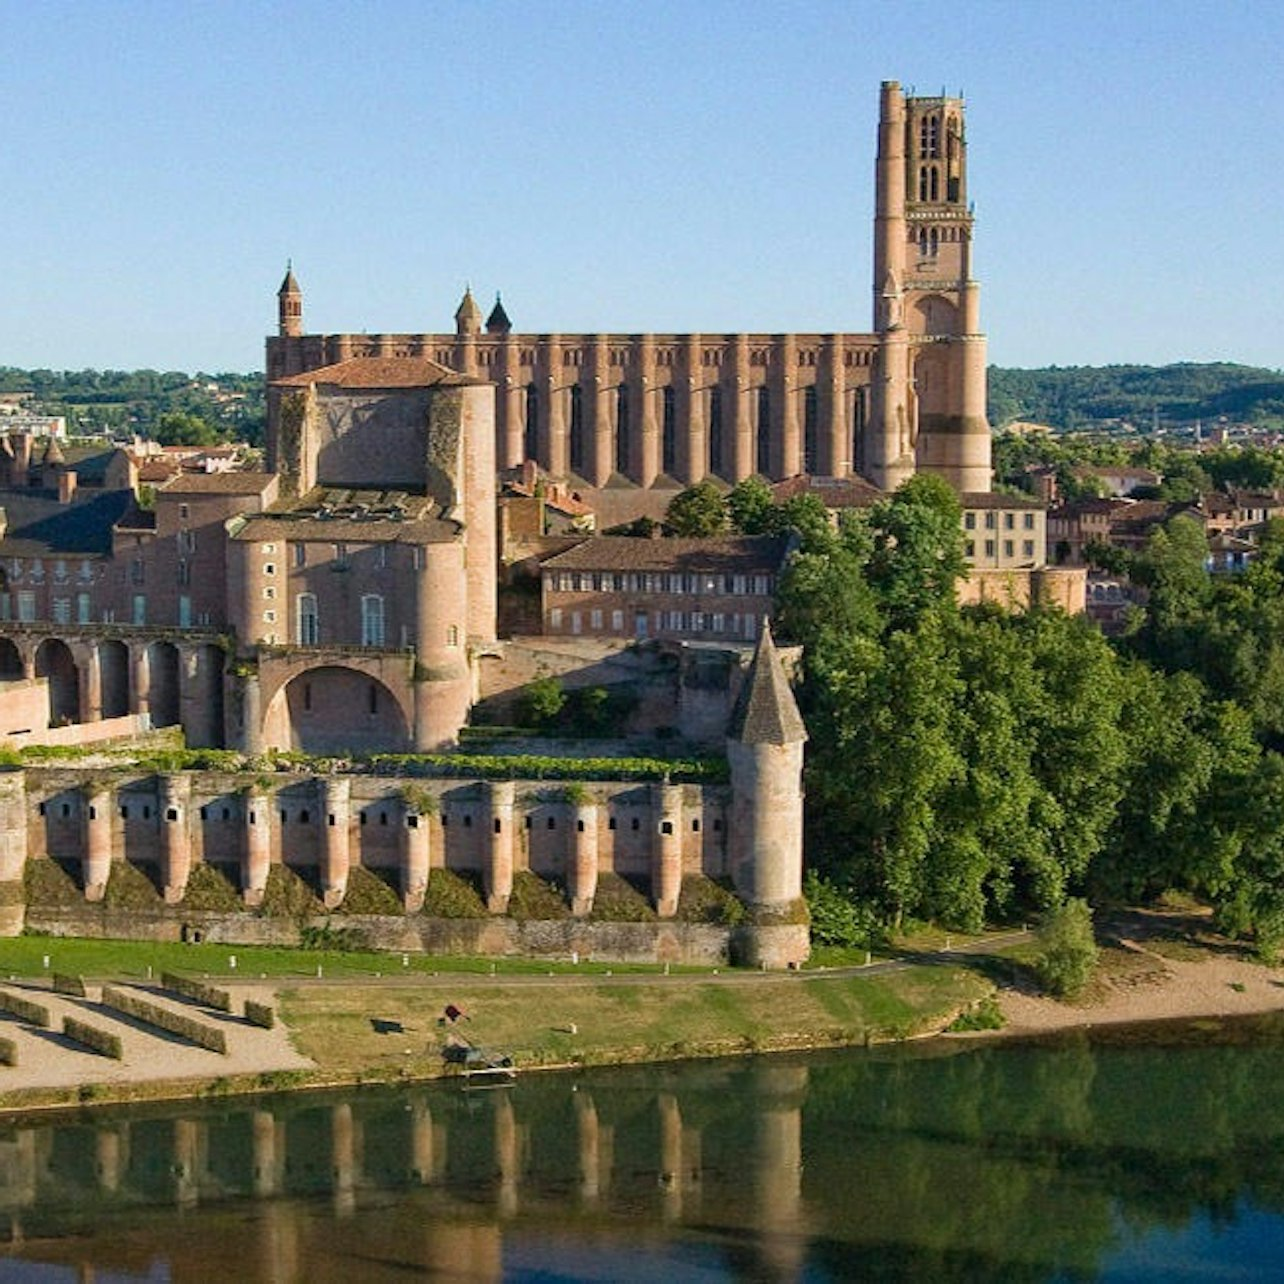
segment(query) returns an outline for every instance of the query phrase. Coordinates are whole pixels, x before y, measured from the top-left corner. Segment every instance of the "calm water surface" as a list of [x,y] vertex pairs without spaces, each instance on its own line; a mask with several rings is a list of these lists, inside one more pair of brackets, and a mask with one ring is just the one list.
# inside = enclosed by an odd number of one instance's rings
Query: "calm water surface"
[[513,1088],[467,1092],[457,1085],[119,1111],[0,1127],[0,1281],[400,1282],[418,1278],[652,1280],[1235,1280],[1284,1278],[1284,1020],[1275,1017],[1220,1027],[1185,1025],[1039,1046],[947,1045],[522,1078]]

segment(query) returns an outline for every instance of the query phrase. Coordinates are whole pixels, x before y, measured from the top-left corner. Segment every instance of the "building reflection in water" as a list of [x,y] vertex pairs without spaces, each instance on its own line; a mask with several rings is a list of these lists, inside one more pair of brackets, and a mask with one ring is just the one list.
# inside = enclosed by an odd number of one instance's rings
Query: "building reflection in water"
[[746,1245],[755,1245],[754,1278],[789,1280],[800,1275],[805,1251],[801,1114],[809,1077],[805,1065],[727,1065],[695,1076],[655,1070],[612,1071],[578,1078],[533,1075],[503,1090],[469,1091],[457,1084],[105,1112],[71,1120],[16,1123],[0,1131],[0,1230],[9,1258],[73,1269],[49,1278],[159,1272],[177,1284],[223,1278],[277,1284],[400,1277],[408,1270],[495,1281],[505,1276],[506,1251],[600,1263],[612,1254],[655,1251],[683,1228],[706,1240],[715,1259],[724,1234],[743,1270]]

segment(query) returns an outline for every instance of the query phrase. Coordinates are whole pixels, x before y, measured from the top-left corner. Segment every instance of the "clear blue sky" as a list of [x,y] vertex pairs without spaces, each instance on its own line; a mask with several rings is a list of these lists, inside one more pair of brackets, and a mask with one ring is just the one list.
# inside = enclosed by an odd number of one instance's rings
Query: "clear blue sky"
[[868,330],[872,183],[879,81],[966,95],[983,314],[993,362],[1011,365],[1228,360],[1284,366],[1284,81],[1284,6],[1269,2],[886,3],[767,0],[561,0],[261,3],[0,1],[0,365],[257,370],[287,257],[303,285],[308,330],[447,330],[466,281],[485,307],[498,288],[519,330]]

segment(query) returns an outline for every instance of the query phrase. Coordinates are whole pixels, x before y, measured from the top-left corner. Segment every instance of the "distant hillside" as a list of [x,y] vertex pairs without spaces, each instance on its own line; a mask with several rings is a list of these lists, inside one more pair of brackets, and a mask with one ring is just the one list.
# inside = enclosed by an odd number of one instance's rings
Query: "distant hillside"
[[33,392],[33,407],[44,413],[66,416],[72,433],[129,432],[151,436],[164,415],[194,416],[217,429],[219,436],[255,442],[261,441],[264,419],[263,374],[160,372],[148,369],[129,371],[75,371],[31,370],[0,366],[0,392]]
[[1284,372],[1228,363],[1184,364],[1161,366],[1052,367],[1039,369],[989,368],[989,415],[996,429],[1015,420],[1030,420],[1069,430],[1095,420],[1124,418],[1144,426],[1158,413],[1161,420],[1215,420],[1223,415],[1234,421],[1284,427]]

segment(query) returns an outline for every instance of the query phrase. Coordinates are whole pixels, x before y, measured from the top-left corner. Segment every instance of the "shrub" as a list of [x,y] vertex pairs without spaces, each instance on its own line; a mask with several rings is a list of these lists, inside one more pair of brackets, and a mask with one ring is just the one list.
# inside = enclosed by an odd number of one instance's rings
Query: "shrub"
[[8,991],[0,990],[0,1009],[18,1017],[22,1020],[42,1028],[49,1028],[51,1024],[50,1010],[45,1006]]
[[231,995],[229,991],[194,979],[163,971],[160,980],[163,988],[224,1013],[230,1013],[232,1009]]
[[1003,1028],[1005,1020],[995,996],[989,995],[959,1014],[947,1028],[949,1032],[959,1033],[997,1030]]
[[457,873],[438,868],[430,871],[422,913],[426,916],[453,919],[466,919],[483,918],[487,916],[486,907],[476,887],[469,881]]
[[689,875],[683,878],[676,915],[679,921],[730,926],[735,926],[744,920],[746,913],[744,905],[730,889],[703,875]]
[[0,1064],[14,1066],[18,1065],[19,1058],[17,1042],[9,1037],[0,1037]]
[[804,895],[811,918],[811,938],[815,944],[851,948],[859,946],[869,947],[879,931],[879,924],[873,910],[856,902],[848,891],[836,883],[821,877],[813,870],[809,870],[804,880]]
[[535,920],[557,920],[569,917],[570,911],[562,893],[559,889],[528,870],[515,871],[507,916],[520,921]]
[[523,724],[539,729],[548,729],[556,723],[567,701],[567,696],[559,679],[551,675],[544,675],[535,679],[527,685],[518,702],[518,717]]
[[1092,912],[1086,901],[1072,898],[1046,915],[1038,930],[1038,941],[1042,950],[1032,963],[1036,974],[1047,992],[1061,998],[1073,997],[1081,991],[1090,978],[1097,961],[1098,953],[1093,933]]
[[337,952],[352,952],[363,948],[362,934],[352,927],[335,927],[328,918],[324,923],[319,925],[313,924],[304,925],[300,930],[300,946],[306,950]]
[[104,986],[102,994],[103,1006],[120,1012],[135,1019],[186,1039],[208,1050],[223,1054],[227,1052],[225,1032],[186,1015],[175,1012],[112,986]]
[[251,1024],[266,1029],[274,1029],[275,1021],[275,1011],[271,1005],[258,1002],[247,998],[245,1004],[245,1017]]
[[122,1042],[119,1035],[90,1025],[73,1017],[64,1017],[62,1027],[64,1036],[100,1054],[120,1061],[123,1056]]
[[82,976],[54,972],[52,977],[53,989],[55,993],[81,998],[87,997],[85,981]]

